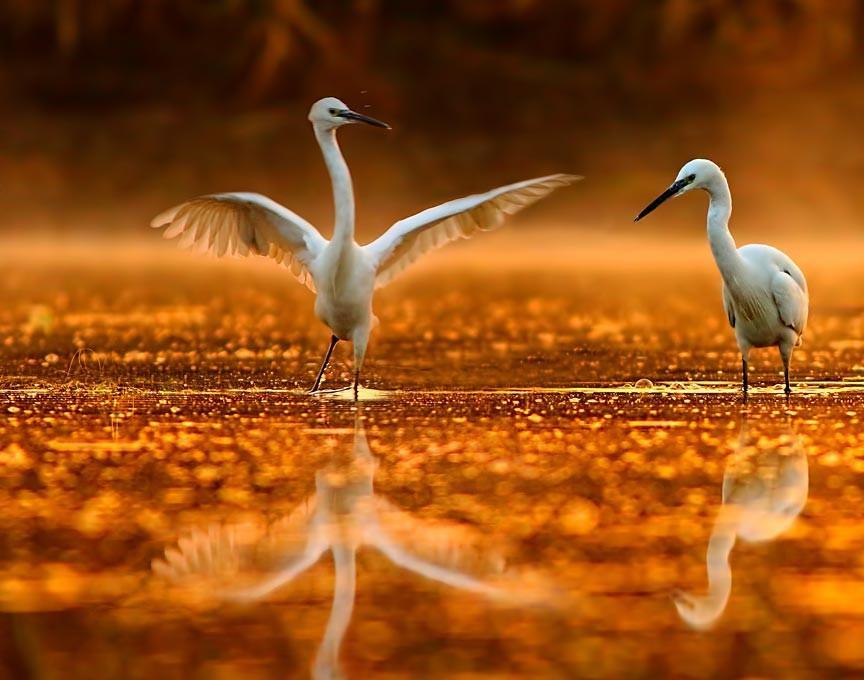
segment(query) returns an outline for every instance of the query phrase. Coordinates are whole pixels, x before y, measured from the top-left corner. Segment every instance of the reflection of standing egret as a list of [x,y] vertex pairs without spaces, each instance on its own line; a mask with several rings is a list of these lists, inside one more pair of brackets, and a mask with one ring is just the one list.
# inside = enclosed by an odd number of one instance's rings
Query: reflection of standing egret
[[724,612],[731,594],[732,578],[729,556],[737,538],[749,543],[767,542],[775,539],[790,528],[805,506],[809,489],[809,476],[807,456],[798,438],[791,430],[773,447],[766,449],[753,448],[745,419],[742,424],[737,449],[729,458],[724,475],[722,490],[722,504],[714,524],[706,555],[706,563],[709,588],[707,595],[698,596],[679,592],[673,598],[680,617],[693,628],[710,628]]
[[717,165],[706,159],[696,159],[684,164],[673,184],[638,214],[637,222],[668,199],[700,188],[709,194],[708,221],[708,236],[712,252],[723,281],[723,303],[729,322],[733,328],[742,357],[742,382],[745,395],[748,389],[748,359],[751,348],[778,346],[783,363],[786,395],[790,394],[789,369],[793,347],[799,344],[807,323],[809,304],[807,283],[801,270],[785,253],[764,244],[750,244],[737,248],[728,226],[731,209],[731,195],[725,175]]
[[478,531],[453,522],[419,519],[375,495],[373,484],[376,465],[358,416],[354,431],[352,460],[346,465],[320,470],[316,476],[316,493],[274,524],[215,525],[180,539],[177,548],[166,549],[164,560],[154,560],[153,570],[177,584],[201,589],[222,599],[246,602],[258,601],[288,583],[318,562],[328,549],[333,556],[335,579],[332,608],[314,665],[314,676],[322,679],[337,675],[339,649],[353,613],[356,590],[356,553],[362,545],[374,547],[396,565],[453,587],[512,602],[525,602],[530,597],[484,579],[504,572],[504,558]]
[[355,242],[355,208],[351,176],[336,139],[336,131],[343,125],[360,122],[387,129],[389,125],[351,110],[340,100],[330,97],[314,103],[308,115],[331,178],[335,211],[334,237],[329,242],[304,218],[261,194],[241,192],[217,194],[196,198],[166,211],[152,220],[152,227],[167,227],[165,237],[181,236],[182,244],[200,247],[218,255],[266,255],[287,266],[301,282],[317,292],[315,313],[332,331],[331,341],[311,391],[317,392],[336,343],[341,340],[352,341],[354,350],[354,398],[358,396],[359,377],[374,319],[372,312],[373,290],[385,285],[421,256],[452,241],[499,227],[506,217],[580,178],[571,175],[557,174],[519,182],[444,203],[394,223],[382,236],[363,247]]

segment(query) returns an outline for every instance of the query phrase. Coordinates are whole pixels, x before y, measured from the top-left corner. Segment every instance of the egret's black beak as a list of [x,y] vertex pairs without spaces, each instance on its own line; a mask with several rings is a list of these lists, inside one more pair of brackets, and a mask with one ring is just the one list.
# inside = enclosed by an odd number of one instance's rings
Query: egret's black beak
[[377,127],[387,129],[391,129],[389,125],[374,118],[349,110],[345,110],[338,113],[338,116],[350,121],[361,122]]
[[670,198],[678,194],[683,188],[692,183],[694,178],[689,176],[676,181],[666,190],[645,207],[637,216],[634,221],[638,222]]

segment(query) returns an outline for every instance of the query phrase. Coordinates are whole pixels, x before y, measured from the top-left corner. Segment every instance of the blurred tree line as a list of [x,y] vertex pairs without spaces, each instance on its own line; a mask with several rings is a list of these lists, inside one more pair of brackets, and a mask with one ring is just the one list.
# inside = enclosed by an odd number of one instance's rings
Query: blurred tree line
[[222,98],[254,104],[291,99],[315,91],[321,82],[362,81],[375,85],[397,82],[401,93],[457,79],[469,70],[497,78],[600,81],[633,91],[656,87],[658,81],[674,85],[730,75],[751,80],[791,81],[859,65],[864,29],[864,0],[500,0],[0,0],[0,80],[5,93],[52,105],[137,103],[156,100],[213,102]]

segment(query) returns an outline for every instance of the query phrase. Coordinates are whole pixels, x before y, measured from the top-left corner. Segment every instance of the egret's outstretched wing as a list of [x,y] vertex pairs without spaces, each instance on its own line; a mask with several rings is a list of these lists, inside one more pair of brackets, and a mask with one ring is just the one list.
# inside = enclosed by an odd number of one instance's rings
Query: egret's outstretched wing
[[469,238],[478,232],[491,230],[501,225],[507,215],[512,214],[544,197],[557,188],[571,184],[581,178],[573,175],[557,174],[520,182],[494,189],[488,192],[457,199],[429,209],[395,223],[378,239],[364,247],[371,257],[377,269],[375,288],[385,285],[423,254],[459,238]]
[[180,247],[198,248],[221,257],[226,254],[244,256],[253,254],[269,256],[289,269],[301,282],[314,291],[314,284],[309,270],[312,262],[327,244],[327,240],[308,222],[288,209],[263,195],[254,193],[236,192],[209,195],[193,199],[164,212],[152,220],[151,226],[155,228],[166,226],[165,238],[180,237]]
[[785,325],[795,330],[799,335],[803,334],[806,326],[808,314],[808,295],[806,289],[806,283],[802,286],[788,271],[780,271],[773,275],[771,283],[772,295],[781,319]]

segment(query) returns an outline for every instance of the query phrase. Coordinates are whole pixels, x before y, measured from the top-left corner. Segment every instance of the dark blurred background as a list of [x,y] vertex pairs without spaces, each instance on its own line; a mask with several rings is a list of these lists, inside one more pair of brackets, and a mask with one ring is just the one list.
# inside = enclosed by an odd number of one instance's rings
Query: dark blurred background
[[[156,211],[196,193],[245,189],[268,193],[326,228],[331,219],[329,185],[305,116],[311,101],[329,94],[394,125],[392,133],[356,128],[340,135],[358,187],[361,233],[369,237],[398,217],[436,201],[547,172],[568,171],[587,175],[585,183],[537,210],[548,222],[604,232],[638,230],[631,216],[672,179],[682,163],[694,156],[712,157],[729,171],[740,228],[749,236],[793,229],[802,234],[860,233],[864,176],[861,123],[864,118],[864,2],[857,0],[604,0],[216,0],[196,2],[169,0],[0,0],[0,230],[138,233]],[[666,215],[695,233],[705,205],[692,201]]]

